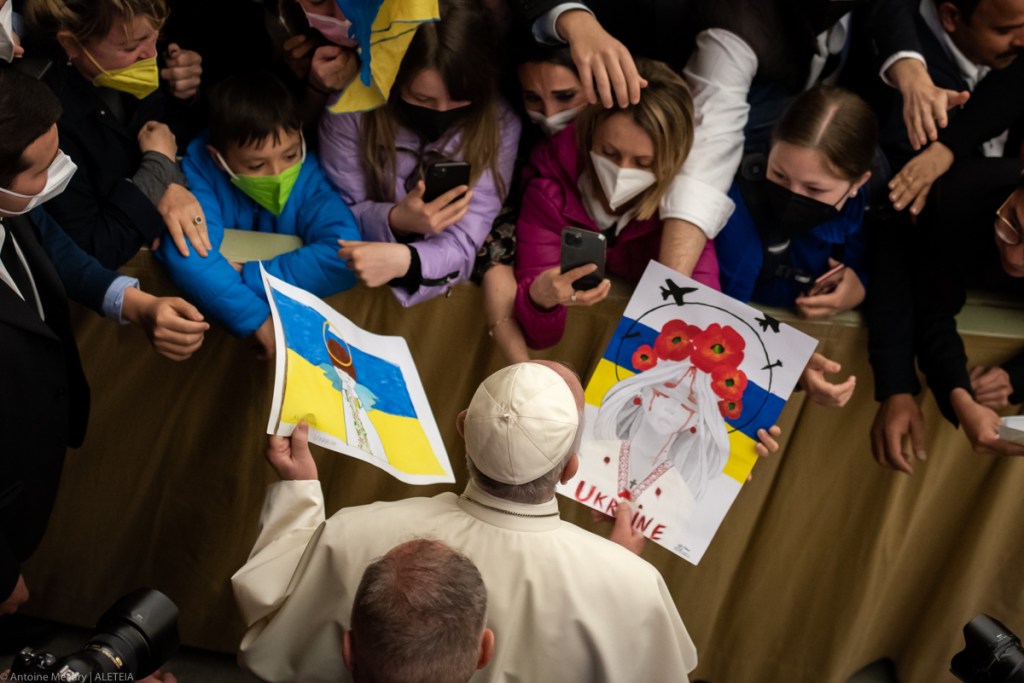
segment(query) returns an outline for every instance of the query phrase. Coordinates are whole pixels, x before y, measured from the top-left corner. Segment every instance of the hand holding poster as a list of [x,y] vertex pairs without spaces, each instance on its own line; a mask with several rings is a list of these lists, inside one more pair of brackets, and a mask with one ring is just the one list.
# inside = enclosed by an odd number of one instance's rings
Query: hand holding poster
[[818,342],[776,320],[657,263],[650,262],[586,390],[586,426],[578,474],[558,492],[612,516],[619,499],[631,500],[634,527],[647,537],[693,563],[698,563],[756,461],[757,430],[773,426]]
[[313,295],[262,272],[273,319],[276,338],[276,372],[273,402],[267,430],[271,434],[288,436],[302,419],[310,424],[309,440],[326,448],[369,462],[407,483],[423,484],[455,481],[445,448],[407,345],[403,338],[374,335],[361,329]]

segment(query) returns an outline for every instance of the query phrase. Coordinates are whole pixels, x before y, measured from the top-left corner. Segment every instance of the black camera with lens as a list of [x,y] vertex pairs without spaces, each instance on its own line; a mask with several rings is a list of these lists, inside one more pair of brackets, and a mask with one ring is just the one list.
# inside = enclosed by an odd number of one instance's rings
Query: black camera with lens
[[970,621],[963,629],[966,647],[954,656],[951,662],[951,671],[957,678],[966,683],[1024,683],[1024,651],[1018,637],[997,620],[986,615],[979,615]]
[[137,680],[153,673],[176,651],[179,643],[177,628],[178,608],[166,595],[153,589],[139,589],[119,599],[98,621],[94,635],[78,651],[60,659],[49,653],[35,653],[28,647],[16,656],[11,666],[10,681],[64,681],[81,682],[103,680]]

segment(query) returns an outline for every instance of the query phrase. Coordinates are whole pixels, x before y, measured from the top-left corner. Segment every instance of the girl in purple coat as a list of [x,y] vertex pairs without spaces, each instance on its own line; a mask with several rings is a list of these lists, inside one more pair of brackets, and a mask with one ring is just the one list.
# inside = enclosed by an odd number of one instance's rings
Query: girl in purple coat
[[[581,112],[575,122],[535,149],[517,226],[516,293],[515,312],[531,348],[545,348],[558,342],[564,331],[567,305],[588,306],[602,301],[611,289],[608,279],[589,291],[576,291],[572,283],[597,268],[591,264],[560,273],[561,230],[568,226],[604,233],[608,245],[606,263],[607,272],[636,282],[651,259],[658,257],[661,238],[661,222],[657,215],[660,198],[687,157],[693,140],[693,104],[684,81],[660,61],[637,60],[638,71],[648,83],[638,104],[622,109],[606,109],[592,105]],[[692,278],[718,290],[718,269],[713,246],[709,241],[700,256]]]
[[[375,111],[323,116],[320,129],[321,161],[329,177],[358,220],[365,242],[343,242],[338,254],[369,287],[389,285],[399,302],[406,307],[448,291],[452,285],[470,277],[479,249],[490,230],[510,183],[520,129],[519,120],[498,97],[497,39],[491,17],[480,4],[466,0],[440,0],[441,21],[419,26],[400,67],[387,105]],[[425,202],[424,170],[433,161],[468,161],[471,181]]]

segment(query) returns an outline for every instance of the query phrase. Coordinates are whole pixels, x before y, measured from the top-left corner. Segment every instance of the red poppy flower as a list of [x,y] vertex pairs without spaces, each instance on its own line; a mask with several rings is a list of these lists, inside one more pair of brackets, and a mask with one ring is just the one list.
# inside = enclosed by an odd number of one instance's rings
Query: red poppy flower
[[634,353],[632,357],[632,365],[638,372],[642,372],[654,367],[657,363],[657,357],[654,351],[650,345],[641,345]]
[[748,382],[747,377],[743,371],[729,366],[721,365],[714,368],[711,373],[712,381],[712,388],[717,395],[724,399],[741,399]]
[[700,328],[687,324],[681,320],[675,319],[665,324],[655,342],[654,348],[659,358],[666,360],[680,361],[689,356],[693,349],[693,339],[701,332]]
[[702,371],[711,372],[716,366],[738,367],[743,360],[745,343],[742,337],[730,326],[723,327],[717,323],[713,323],[693,340],[695,347],[692,357],[693,364]]
[[718,404],[721,413],[724,418],[733,419],[739,418],[742,412],[742,401],[738,399],[722,399]]

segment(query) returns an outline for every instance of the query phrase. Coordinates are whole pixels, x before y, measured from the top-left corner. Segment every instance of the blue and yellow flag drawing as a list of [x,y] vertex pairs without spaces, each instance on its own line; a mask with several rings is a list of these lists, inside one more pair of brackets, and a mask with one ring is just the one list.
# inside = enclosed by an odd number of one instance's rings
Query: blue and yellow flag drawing
[[302,419],[310,424],[310,441],[376,465],[404,482],[416,484],[454,482],[454,476],[438,430],[405,341],[399,337],[382,337],[362,330],[313,295],[264,273],[277,339],[275,391],[268,432],[287,436]]

